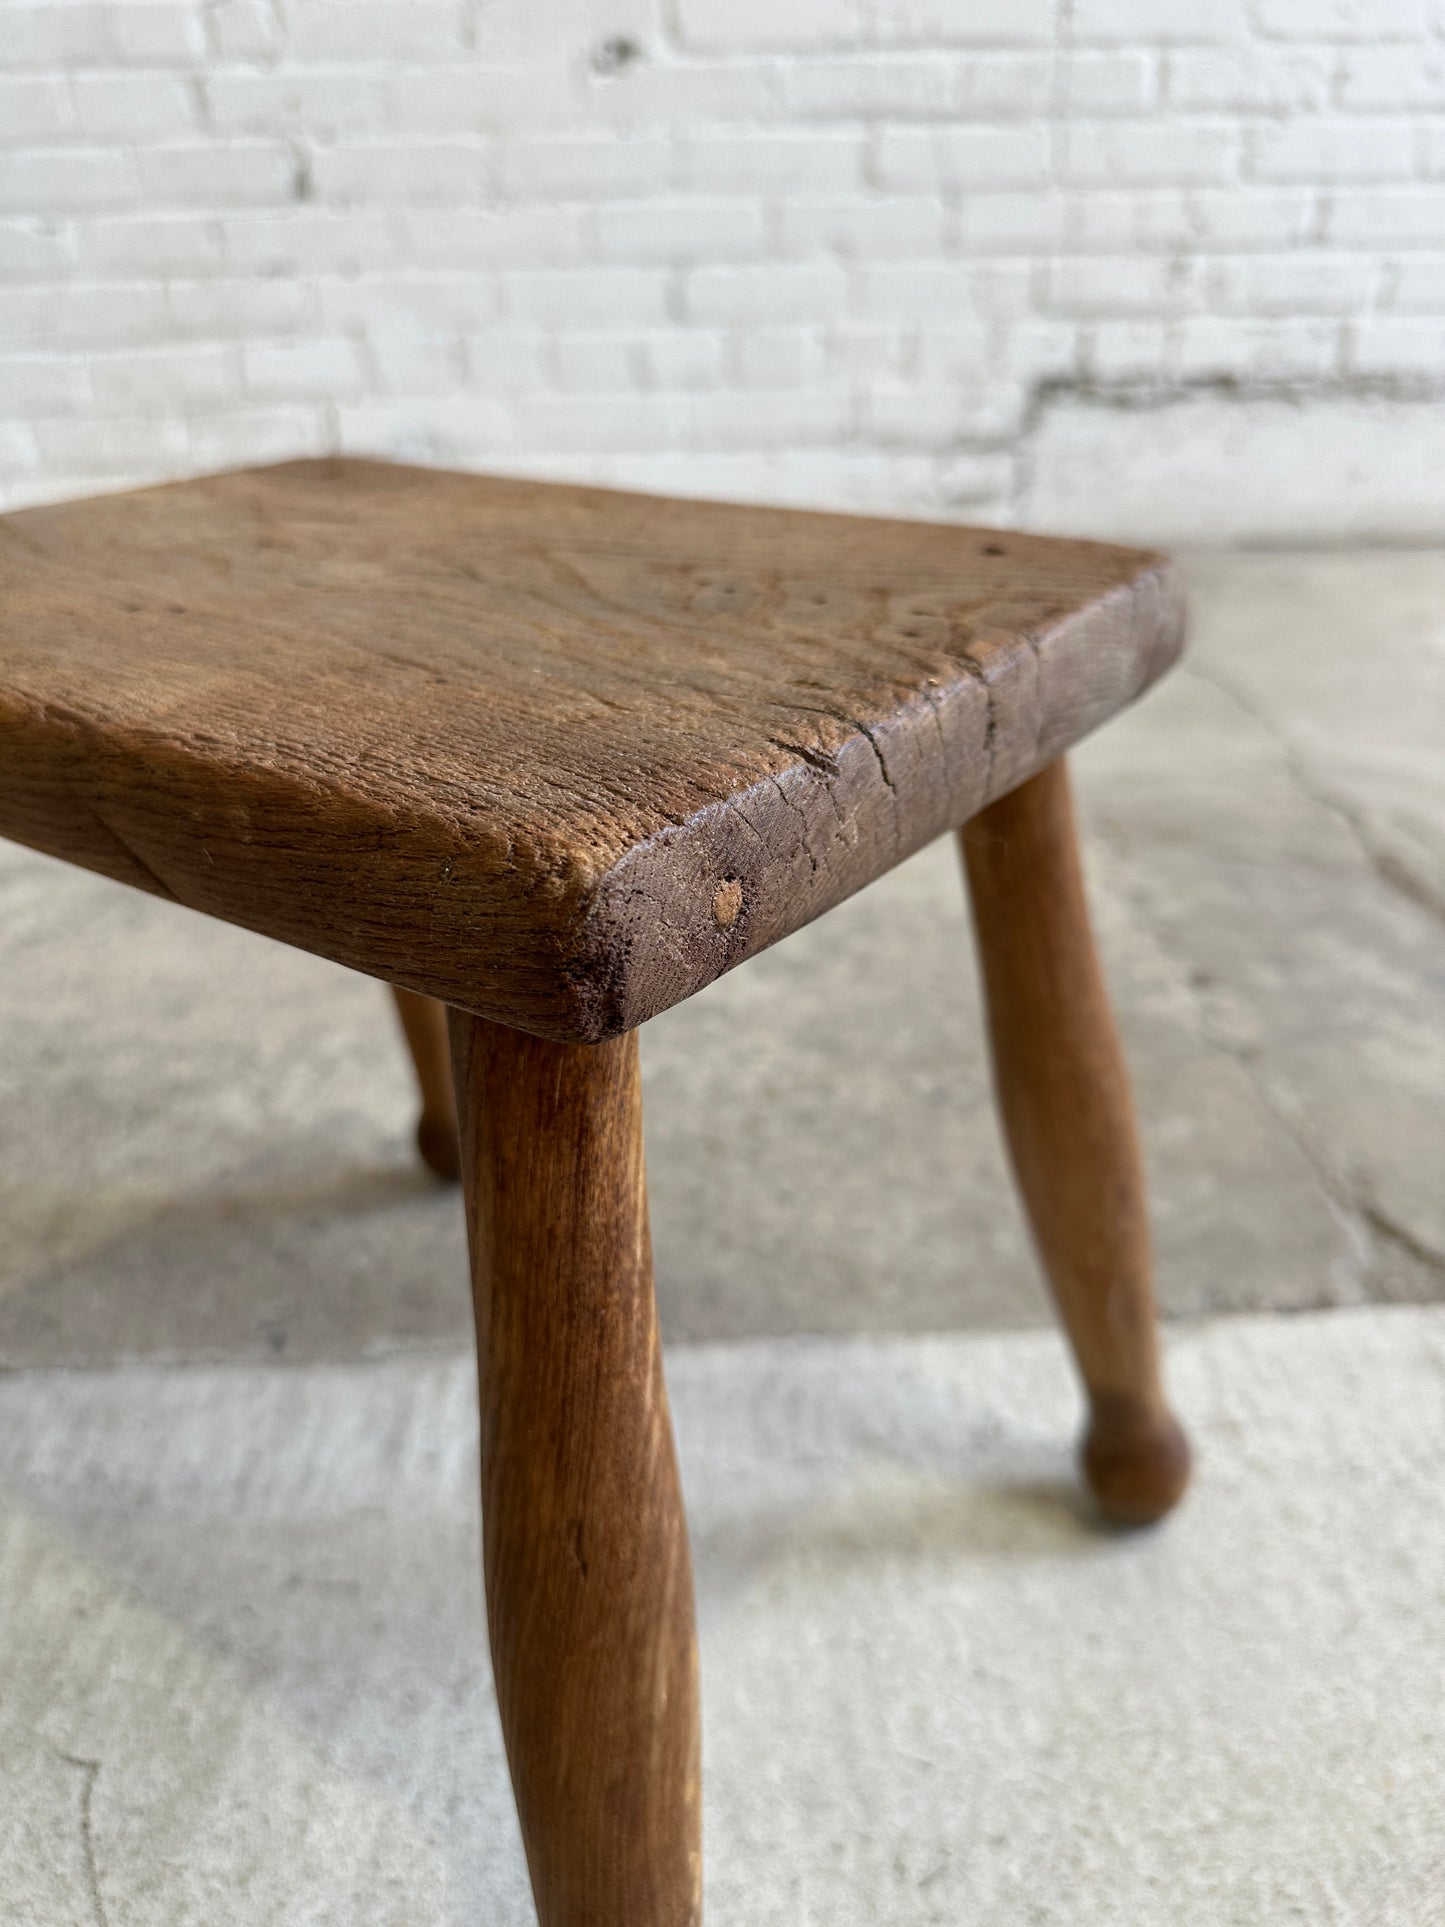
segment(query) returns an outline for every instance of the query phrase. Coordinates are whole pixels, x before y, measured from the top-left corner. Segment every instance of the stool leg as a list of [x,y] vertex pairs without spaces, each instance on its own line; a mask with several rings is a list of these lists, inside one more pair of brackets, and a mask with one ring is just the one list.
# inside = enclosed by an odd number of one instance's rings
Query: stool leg
[[701,1918],[699,1709],[691,1564],[660,1355],[646,1200],[637,1035],[593,1046],[554,1043],[453,1012],[451,1030],[474,1285],[480,1378],[483,1539],[488,1620],[497,1697],[541,1927],[696,1927]]
[[1013,1166],[1034,1236],[1087,1390],[1092,1413],[1082,1449],[1085,1474],[1104,1510],[1123,1523],[1147,1523],[1165,1514],[1181,1497],[1190,1473],[1188,1443],[1165,1401],[1159,1367],[1144,1184],[1127,1073],[1090,932],[1066,765],[1062,759],[978,815],[960,833],[985,988],[996,1089]]
[[413,1062],[423,1104],[416,1134],[418,1149],[425,1163],[438,1177],[454,1183],[460,1175],[459,1149],[445,1006],[433,999],[393,985],[393,996]]

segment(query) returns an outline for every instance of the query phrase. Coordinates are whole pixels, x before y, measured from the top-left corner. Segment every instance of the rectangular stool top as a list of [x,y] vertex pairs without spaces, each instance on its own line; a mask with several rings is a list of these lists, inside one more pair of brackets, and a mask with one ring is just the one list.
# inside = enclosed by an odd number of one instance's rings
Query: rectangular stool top
[[497,1020],[555,1037],[593,1041],[634,1026],[815,917],[1033,773],[1142,691],[1177,655],[1184,635],[1178,586],[1164,559],[1138,550],[949,526],[714,504],[330,458],[214,477],[0,517],[0,834]]

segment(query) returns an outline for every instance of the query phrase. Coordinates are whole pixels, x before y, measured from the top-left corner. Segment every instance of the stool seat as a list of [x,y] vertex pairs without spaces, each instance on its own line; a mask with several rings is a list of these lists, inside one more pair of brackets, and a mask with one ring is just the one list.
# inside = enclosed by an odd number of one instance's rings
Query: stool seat
[[593,1042],[627,1031],[787,934],[1020,784],[1142,691],[1179,653],[1182,609],[1170,565],[1145,551],[957,527],[703,503],[334,458],[233,473],[0,517],[0,834],[483,1016],[558,1041]]

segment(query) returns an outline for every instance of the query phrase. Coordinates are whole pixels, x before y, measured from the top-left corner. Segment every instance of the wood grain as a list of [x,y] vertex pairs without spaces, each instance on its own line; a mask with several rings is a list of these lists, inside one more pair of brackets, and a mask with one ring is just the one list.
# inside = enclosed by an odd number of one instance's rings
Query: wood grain
[[393,997],[414,1068],[422,1101],[416,1134],[418,1150],[424,1162],[440,1179],[455,1183],[460,1175],[460,1154],[451,1065],[446,1007],[433,1000],[393,985]]
[[244,472],[0,517],[0,834],[497,1020],[563,1039],[594,1040],[629,1029],[805,923],[1016,785],[1134,697],[1172,661],[1181,641],[1180,601],[1167,563],[1141,551],[951,527],[698,503],[339,459]]
[[701,1916],[699,1711],[691,1566],[660,1357],[646,1202],[636,1035],[593,1046],[555,1043],[453,1012],[452,1035],[475,1292],[480,1388],[484,1560],[489,1628],[498,1701],[541,1927],[695,1927]]
[[1159,1367],[1145,1189],[1128,1077],[1089,926],[1067,772],[1062,759],[980,814],[960,834],[986,994],[997,1094],[1013,1165],[1039,1251],[1075,1353],[1092,1410],[1083,1450],[1085,1473],[1104,1510],[1123,1523],[1145,1523],[1167,1512],[1184,1492],[1190,1468],[1187,1441],[1165,1402]]

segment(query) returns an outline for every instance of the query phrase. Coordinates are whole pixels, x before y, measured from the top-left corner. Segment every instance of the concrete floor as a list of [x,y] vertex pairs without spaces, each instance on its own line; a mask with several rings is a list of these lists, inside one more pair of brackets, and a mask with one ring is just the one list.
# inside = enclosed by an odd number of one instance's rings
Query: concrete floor
[[[1096,918],[1136,1080],[1153,1190],[1162,1303],[1174,1316],[1445,1297],[1445,553],[1217,554],[1191,562],[1195,635],[1186,667],[1076,754]],[[468,1343],[461,1207],[414,1165],[408,1075],[384,993],[367,980],[5,845],[0,849],[0,1368],[156,1360],[344,1358]],[[999,1153],[981,1045],[975,977],[953,850],[945,840],[833,914],[648,1028],[644,1048],[656,1255],[667,1330],[674,1340],[809,1333],[883,1333],[1036,1323],[1048,1316]]]

